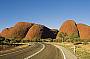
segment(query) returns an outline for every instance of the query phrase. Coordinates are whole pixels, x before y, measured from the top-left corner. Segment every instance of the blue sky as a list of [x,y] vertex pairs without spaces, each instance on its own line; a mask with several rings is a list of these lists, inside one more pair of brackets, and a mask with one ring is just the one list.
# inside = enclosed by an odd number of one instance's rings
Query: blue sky
[[0,31],[5,28],[7,27],[11,27],[12,26],[17,22],[23,22],[21,21],[29,22],[38,23],[46,26],[50,28],[54,28],[59,29],[61,25],[65,20],[69,19],[73,19],[78,23],[83,23],[89,25],[90,25],[90,0],[0,0]]

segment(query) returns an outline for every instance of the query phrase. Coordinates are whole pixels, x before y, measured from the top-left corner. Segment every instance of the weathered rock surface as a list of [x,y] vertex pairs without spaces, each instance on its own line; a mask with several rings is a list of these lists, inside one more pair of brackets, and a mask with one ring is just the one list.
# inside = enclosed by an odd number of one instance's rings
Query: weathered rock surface
[[20,38],[18,39],[23,38],[26,36],[26,35],[28,31],[33,25],[33,23],[23,22],[20,22],[16,23],[17,24],[13,27],[4,29],[1,33],[1,36],[7,38]]
[[16,39],[20,39],[24,38],[28,40],[30,40],[43,39],[50,38],[55,39],[57,35],[57,38],[60,32],[62,32],[68,35],[76,34],[76,35],[80,36],[80,39],[85,39],[90,40],[90,26],[88,26],[84,24],[76,24],[76,22],[72,20],[68,20],[64,22],[60,28],[59,32],[57,31],[59,30],[54,29],[50,29],[47,27],[43,25],[31,23],[25,22],[20,22],[16,23],[13,27],[4,29],[0,34],[0,36],[7,38],[14,39],[15,38]]
[[59,31],[56,29],[51,29],[51,32],[55,33],[54,34],[53,38],[55,39]]
[[25,38],[25,39],[30,40],[35,40],[48,38],[54,38],[54,33],[48,28],[42,25],[36,24],[32,26],[29,30]]
[[28,40],[34,40],[42,38],[41,37],[43,27],[39,25],[36,25],[36,24],[32,26],[27,33],[26,37],[24,38]]
[[77,24],[77,27],[79,31],[80,38],[84,40],[87,40],[85,39],[90,40],[90,26],[83,24]]
[[76,22],[72,20],[68,20],[64,22],[61,27],[57,35],[57,39],[58,37],[60,32],[62,32],[68,35],[74,34],[79,36],[78,37],[80,36],[80,39],[85,40],[90,40],[90,26],[83,24],[76,24]]
[[60,32],[67,33],[65,34],[70,35],[74,34],[78,35],[78,31],[77,26],[75,21],[71,20],[68,20],[64,22],[61,27],[59,31]]
[[0,32],[0,36],[1,38],[1,34]]
[[13,39],[20,39],[24,38],[28,40],[40,39],[53,38],[55,39],[56,37],[57,31],[56,30],[52,30],[48,28],[43,25],[30,23],[26,22],[20,22],[16,23],[13,27],[4,29],[1,33],[1,36],[6,38]]

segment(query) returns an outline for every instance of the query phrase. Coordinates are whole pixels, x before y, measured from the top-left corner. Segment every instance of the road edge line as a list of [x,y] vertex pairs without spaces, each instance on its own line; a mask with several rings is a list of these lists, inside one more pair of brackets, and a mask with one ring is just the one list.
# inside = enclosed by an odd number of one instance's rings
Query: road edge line
[[41,43],[38,44],[44,45],[42,46],[44,47],[37,52],[23,59],[28,59],[36,55],[41,52],[45,49],[45,45]]
[[60,46],[49,43],[47,43],[45,44],[50,44],[54,46],[60,50],[62,52],[64,59],[67,59],[64,52],[63,51],[60,47]]
[[64,59],[66,59],[65,53],[63,51],[60,47],[61,46],[55,45],[54,46],[56,47],[62,52]]

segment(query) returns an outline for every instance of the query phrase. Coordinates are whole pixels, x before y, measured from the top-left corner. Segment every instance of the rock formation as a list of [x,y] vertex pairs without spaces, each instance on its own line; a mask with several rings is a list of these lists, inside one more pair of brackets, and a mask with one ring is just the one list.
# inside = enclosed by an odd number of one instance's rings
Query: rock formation
[[[68,34],[66,35],[70,35],[74,34],[78,35],[78,31],[77,26],[75,21],[71,20],[68,20],[64,22],[60,28],[59,33],[62,32]],[[58,33],[58,35],[59,35],[59,34]]]
[[51,29],[51,32],[55,33],[54,34],[53,38],[55,39],[59,31],[56,29]]
[[90,41],[90,26],[89,26],[82,24],[76,24],[76,22],[72,20],[68,20],[64,22],[60,28],[59,33],[58,30],[54,29],[50,29],[47,27],[43,25],[31,23],[25,22],[19,22],[17,23],[12,27],[4,29],[0,34],[0,36],[11,39],[23,39],[24,38],[28,40],[35,40],[35,41],[39,39],[43,39],[50,38],[55,39],[57,35],[58,38],[60,32],[61,33],[62,32],[68,35],[70,35],[74,34],[78,36],[79,37],[80,35],[80,39],[87,39],[88,40],[89,39]]
[[1,34],[0,32],[0,36],[1,38]]
[[7,38],[20,38],[18,39],[22,38],[21,39],[25,37],[29,29],[32,27],[33,23],[23,22],[20,22],[16,23],[17,24],[13,27],[4,29],[1,33],[1,36]]
[[72,20],[68,20],[64,22],[60,28],[60,29],[57,35],[57,38],[59,38],[59,34],[62,32],[68,35],[70,35],[74,34],[78,36],[79,37],[81,38],[79,39],[86,40],[90,40],[90,26],[83,24],[76,24],[76,22]]
[[25,38],[26,39],[31,40],[35,40],[48,38],[54,38],[54,33],[51,31],[49,31],[51,30],[43,25],[36,24],[32,26],[29,30]]
[[86,40],[84,39],[90,40],[90,26],[83,24],[77,24],[77,27],[79,31],[80,39],[84,40],[82,39]]
[[31,23],[25,22],[19,22],[17,23],[13,26],[14,27],[4,29],[1,33],[1,36],[6,38],[13,39],[20,39],[24,38],[28,40],[40,39],[51,38],[55,39],[55,37],[57,33],[57,31],[56,30],[52,30],[48,28],[43,25]]

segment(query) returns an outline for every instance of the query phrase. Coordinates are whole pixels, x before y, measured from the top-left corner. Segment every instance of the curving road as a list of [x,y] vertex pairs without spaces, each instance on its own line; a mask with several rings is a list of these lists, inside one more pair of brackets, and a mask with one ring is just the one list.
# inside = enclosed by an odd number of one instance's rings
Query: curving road
[[54,46],[49,44],[45,44],[44,42],[44,44],[36,43],[36,44],[32,46],[28,46],[27,48],[21,50],[21,49],[17,51],[19,52],[14,51],[14,53],[12,53],[12,51],[4,54],[0,54],[0,59],[63,59],[63,56],[60,50]]
[[46,47],[45,48],[43,51],[31,58],[32,59],[63,59],[63,58],[62,54],[60,50],[54,46],[49,44],[45,44]]

